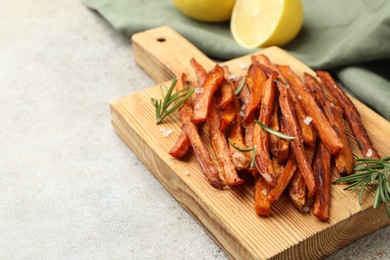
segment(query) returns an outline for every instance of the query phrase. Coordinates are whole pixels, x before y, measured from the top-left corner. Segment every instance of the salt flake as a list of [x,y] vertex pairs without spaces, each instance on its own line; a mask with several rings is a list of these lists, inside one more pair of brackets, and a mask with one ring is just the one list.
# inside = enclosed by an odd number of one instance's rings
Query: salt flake
[[165,129],[162,127],[160,127],[160,131],[163,135],[163,136],[167,137],[168,136],[172,133],[173,133],[173,130],[171,129]]
[[307,117],[303,120],[306,125],[309,125],[312,121],[314,119],[310,118],[312,117],[306,116]]
[[229,74],[228,78],[229,80],[234,79],[236,79],[238,76],[235,74]]
[[238,65],[240,69],[244,70],[248,68],[248,66],[243,62],[242,62]]
[[204,92],[204,89],[200,87],[196,88],[194,90],[195,93],[199,94]]
[[368,149],[367,152],[366,156],[367,154],[367,157],[371,157],[373,153],[372,149]]

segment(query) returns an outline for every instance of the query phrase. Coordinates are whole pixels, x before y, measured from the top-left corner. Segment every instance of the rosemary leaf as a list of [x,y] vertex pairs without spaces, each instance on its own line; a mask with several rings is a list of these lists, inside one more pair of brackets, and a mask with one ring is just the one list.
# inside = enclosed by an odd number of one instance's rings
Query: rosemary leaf
[[165,91],[165,95],[161,84],[160,87],[161,94],[163,98],[159,100],[152,98],[151,99],[155,108],[156,118],[156,124],[160,123],[169,115],[181,106],[184,102],[188,100],[192,94],[193,94],[194,90],[187,87],[181,89],[175,92],[173,92],[175,86],[177,82],[177,78],[174,78],[169,88],[164,85]]
[[362,205],[363,199],[363,194],[365,190],[365,189],[369,182],[365,182],[362,187],[359,193],[359,205]]
[[236,145],[232,142],[231,141],[229,137],[228,140],[229,144],[230,144],[237,150],[243,152],[249,152],[254,150],[254,147],[248,148],[242,148]]
[[363,184],[368,182],[366,181],[370,179],[366,177],[366,178],[361,179],[360,181],[355,184],[351,184],[353,188],[351,191],[351,192],[355,192],[360,186],[365,185]]
[[194,91],[192,88],[184,97],[171,108],[167,111],[164,114],[161,120],[162,120],[177,109],[178,108],[191,96]]
[[276,131],[270,128],[259,121],[258,120],[254,120],[254,122],[262,127],[263,129],[272,134],[283,139],[291,140],[296,138],[295,137],[289,136]]
[[379,175],[378,182],[378,188],[381,198],[381,200],[385,202],[386,201],[386,197],[383,189],[384,180],[383,179],[385,178],[382,178],[386,176],[385,175],[381,175],[380,177]]
[[380,191],[378,188],[375,193],[373,208],[376,209],[380,203],[381,202]]
[[363,158],[356,158],[357,166],[354,170],[355,174],[347,176],[342,177],[332,182],[333,184],[338,183],[346,183],[349,185],[344,188],[346,190],[350,190],[353,192],[360,189],[359,196],[359,204],[362,205],[365,188],[369,185],[375,185],[376,187],[375,193],[374,197],[373,208],[377,208],[382,202],[383,204],[387,215],[390,219],[390,162],[390,157],[385,157],[381,159]]
[[255,159],[257,151],[257,145],[254,145],[253,150],[252,158],[251,159],[250,168],[253,168],[255,165]]
[[239,151],[244,152],[249,152],[253,151],[252,157],[251,158],[251,162],[249,167],[252,168],[254,167],[256,154],[257,152],[257,147],[255,144],[253,147],[249,148],[242,148],[236,145],[232,142],[231,141],[229,137],[228,139],[229,145],[230,143],[233,147],[234,148]]
[[244,86],[246,82],[246,78],[244,77],[240,83],[240,84],[237,88],[234,93],[235,93],[236,96],[240,93]]
[[168,106],[169,106],[169,102],[171,98],[171,95],[176,84],[177,80],[178,79],[174,78],[170,87],[167,91],[165,96],[164,99],[162,110],[163,111],[165,111]]

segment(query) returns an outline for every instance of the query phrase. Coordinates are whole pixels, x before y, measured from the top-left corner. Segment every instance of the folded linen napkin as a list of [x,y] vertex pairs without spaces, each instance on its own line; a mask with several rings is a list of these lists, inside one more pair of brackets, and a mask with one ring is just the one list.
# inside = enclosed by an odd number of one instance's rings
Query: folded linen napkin
[[[283,47],[288,52],[302,61],[313,69],[322,69],[331,70],[349,91],[390,121],[390,0],[346,0],[342,1],[336,0],[302,0],[304,9],[304,23],[302,29],[296,38],[289,44]],[[174,6],[171,0],[148,1],[144,0],[81,0],[85,5],[101,14],[115,29],[128,36],[138,32],[163,25],[168,25],[177,31],[210,57],[222,60],[238,57],[255,51],[240,47],[234,40],[230,32],[229,23],[221,23],[217,24],[197,22],[181,14]]]

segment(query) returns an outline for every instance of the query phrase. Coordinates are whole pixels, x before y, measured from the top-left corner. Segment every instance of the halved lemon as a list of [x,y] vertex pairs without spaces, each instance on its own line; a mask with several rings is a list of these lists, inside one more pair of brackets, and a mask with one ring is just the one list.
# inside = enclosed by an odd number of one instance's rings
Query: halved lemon
[[240,45],[246,48],[266,47],[274,45],[278,46],[282,46],[288,43],[296,37],[302,27],[303,21],[303,9],[301,0],[237,0],[234,7],[231,20],[231,31],[234,38]]
[[184,14],[196,20],[207,22],[219,22],[228,21],[231,17],[232,12],[235,0],[173,0],[174,5]]

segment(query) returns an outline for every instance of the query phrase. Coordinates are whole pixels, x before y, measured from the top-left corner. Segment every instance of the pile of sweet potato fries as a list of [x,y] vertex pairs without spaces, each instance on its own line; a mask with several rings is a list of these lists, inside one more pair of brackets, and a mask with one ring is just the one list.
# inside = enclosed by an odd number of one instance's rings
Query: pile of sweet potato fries
[[[170,152],[173,157],[182,158],[191,147],[208,182],[214,187],[220,189],[226,186],[240,185],[244,182],[241,174],[248,174],[254,178],[254,209],[259,216],[269,216],[271,206],[285,190],[295,207],[302,211],[312,207],[312,213],[322,221],[328,221],[329,217],[332,158],[338,174],[343,175],[352,174],[354,166],[354,160],[344,123],[345,119],[357,140],[363,157],[379,158],[377,151],[373,148],[356,108],[327,71],[317,71],[317,78],[305,73],[303,81],[286,65],[273,64],[264,54],[252,55],[252,62],[245,76],[238,78],[232,77],[227,67],[215,66],[209,73],[193,58],[191,62],[197,76],[199,85],[195,89],[196,96],[186,101],[179,109],[180,119],[182,123],[180,136]],[[209,137],[219,165],[215,164],[199,133],[199,127],[207,126]],[[186,74],[181,74],[177,82],[176,90],[182,89],[186,84]]]

